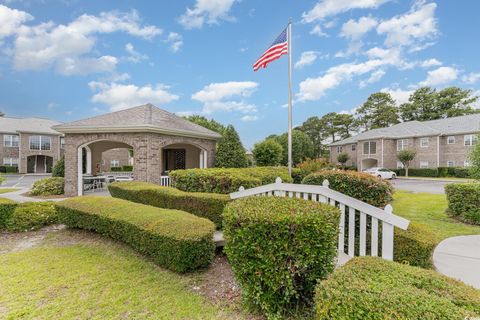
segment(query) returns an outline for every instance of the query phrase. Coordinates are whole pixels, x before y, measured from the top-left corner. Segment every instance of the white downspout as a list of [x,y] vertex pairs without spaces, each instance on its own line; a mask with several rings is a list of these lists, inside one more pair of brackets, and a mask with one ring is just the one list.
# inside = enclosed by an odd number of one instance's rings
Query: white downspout
[[381,167],[384,167],[384,140],[382,137],[381,144],[382,148],[381,161],[382,164]]
[[440,136],[437,136],[437,167],[440,167]]
[[84,149],[80,146],[77,150],[77,194],[78,196],[82,196],[83,194],[83,180],[82,175],[83,177],[82,166],[83,164],[82,149]]

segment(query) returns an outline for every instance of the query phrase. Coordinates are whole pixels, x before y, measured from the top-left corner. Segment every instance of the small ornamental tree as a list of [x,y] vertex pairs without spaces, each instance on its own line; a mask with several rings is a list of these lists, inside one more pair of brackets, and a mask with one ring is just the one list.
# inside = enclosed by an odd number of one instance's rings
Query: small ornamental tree
[[225,130],[222,137],[219,141],[217,147],[217,151],[215,159],[215,167],[230,168],[243,168],[248,166],[248,161],[246,156],[246,152],[241,142],[238,134],[233,126],[229,125]]
[[343,152],[344,153],[340,153],[337,157],[337,161],[343,166],[345,166],[345,164],[350,158],[350,157],[347,153]]
[[404,149],[406,150],[402,150],[397,153],[397,159],[401,162],[405,169],[405,176],[409,177],[408,176],[408,170],[410,162],[415,158],[416,154],[416,152],[412,150]]
[[55,164],[53,167],[52,172],[52,177],[64,177],[65,169],[64,157],[62,156]]
[[477,137],[477,142],[471,152],[469,156],[469,157],[471,163],[470,172],[470,176],[475,179],[480,180],[480,143],[478,143],[480,137]]
[[282,159],[283,155],[283,148],[279,143],[272,139],[268,139],[254,145],[253,154],[254,160],[255,158],[256,165],[261,166],[275,166],[279,165]]

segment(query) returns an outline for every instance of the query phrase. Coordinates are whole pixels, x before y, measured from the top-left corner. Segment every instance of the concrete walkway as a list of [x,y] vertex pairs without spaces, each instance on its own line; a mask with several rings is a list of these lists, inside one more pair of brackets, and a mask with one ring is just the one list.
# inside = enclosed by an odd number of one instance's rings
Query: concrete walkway
[[30,189],[28,188],[21,188],[19,190],[7,193],[1,194],[0,195],[1,198],[6,198],[14,201],[17,202],[23,203],[24,202],[36,202],[55,201],[60,201],[65,199],[67,198],[58,198],[48,199],[29,197],[22,195],[30,191]]
[[436,248],[433,255],[433,259],[434,265],[438,272],[448,276],[462,281],[480,290],[480,235],[473,235],[471,236],[461,236],[449,238],[442,241]]

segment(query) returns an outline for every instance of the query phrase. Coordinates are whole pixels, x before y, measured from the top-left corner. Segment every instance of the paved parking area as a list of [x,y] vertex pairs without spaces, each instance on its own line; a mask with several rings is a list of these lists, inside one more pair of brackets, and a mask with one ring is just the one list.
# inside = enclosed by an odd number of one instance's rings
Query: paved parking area
[[7,174],[3,175],[6,179],[7,180],[3,182],[0,187],[18,188],[22,188],[22,189],[31,187],[35,181],[51,176],[50,174],[44,175],[36,175],[16,174]]
[[455,183],[455,181],[439,181],[431,180],[409,179],[405,179],[399,178],[394,180],[390,180],[392,184],[396,189],[422,193],[445,194],[444,186],[450,183]]

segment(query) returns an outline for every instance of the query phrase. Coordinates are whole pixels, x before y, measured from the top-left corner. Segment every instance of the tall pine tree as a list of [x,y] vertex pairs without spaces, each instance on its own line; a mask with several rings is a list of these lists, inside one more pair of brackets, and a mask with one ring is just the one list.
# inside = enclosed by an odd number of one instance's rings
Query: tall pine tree
[[248,166],[248,161],[246,156],[246,152],[241,142],[238,134],[235,129],[232,125],[228,125],[226,129],[224,130],[222,138],[218,142],[216,155],[215,160],[215,167],[232,168],[243,168]]

